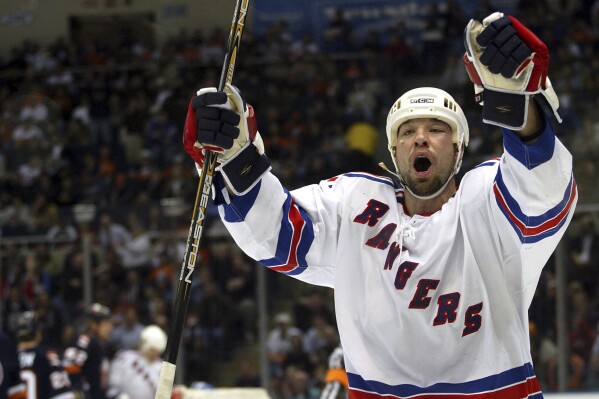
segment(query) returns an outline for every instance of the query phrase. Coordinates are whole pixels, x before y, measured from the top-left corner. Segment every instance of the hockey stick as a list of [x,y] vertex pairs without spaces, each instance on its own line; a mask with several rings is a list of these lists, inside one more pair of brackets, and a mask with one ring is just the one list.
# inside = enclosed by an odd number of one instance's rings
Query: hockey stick
[[[155,399],[171,399],[176,367],[177,356],[189,302],[193,275],[203,231],[205,218],[218,154],[212,151],[206,151],[204,165],[201,172],[196,195],[192,218],[187,240],[187,245],[182,266],[173,312],[174,316],[170,326],[165,355],[165,359],[162,364]],[[218,90],[223,91],[226,83],[231,83],[238,51],[244,27],[250,0],[237,0],[228,41],[228,46],[219,83]]]

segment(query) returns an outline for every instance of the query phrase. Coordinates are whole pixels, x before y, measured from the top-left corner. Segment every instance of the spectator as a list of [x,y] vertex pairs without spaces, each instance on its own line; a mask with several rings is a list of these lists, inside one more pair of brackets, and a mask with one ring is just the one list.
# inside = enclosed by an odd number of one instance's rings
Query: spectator
[[312,326],[313,318],[317,315],[323,316],[328,323],[334,323],[335,317],[332,303],[325,297],[325,288],[309,287],[303,291],[293,305],[293,313],[296,327],[300,328],[301,331],[305,332]]
[[40,126],[38,126],[32,118],[26,118],[13,129],[12,139],[15,144],[19,144],[21,145],[33,142],[34,141],[44,142],[46,138],[44,131]]
[[98,235],[99,240],[104,249],[115,248],[124,245],[131,240],[131,233],[124,225],[114,221],[110,213],[106,212],[101,215],[99,220]]
[[574,236],[569,243],[570,251],[570,257],[573,267],[568,268],[569,278],[570,281],[578,281],[582,283],[586,291],[590,293],[597,287],[599,282],[596,269],[599,265],[599,236],[596,232],[593,218],[589,215],[584,215],[579,222],[579,233]]
[[152,242],[148,231],[144,227],[135,212],[130,212],[128,218],[129,234],[124,235],[125,239],[116,241],[114,247],[115,251],[119,256],[123,267],[127,269],[138,269],[143,272],[148,271],[151,265],[151,261],[153,254]]
[[44,94],[39,90],[35,90],[26,97],[20,111],[19,118],[22,121],[30,120],[37,124],[42,125],[50,119],[50,111],[48,106],[45,102]]
[[238,326],[240,332],[243,332],[244,338],[249,341],[253,341],[256,336],[256,323],[257,317],[255,296],[256,298],[255,277],[256,270],[253,263],[250,263],[245,255],[240,251],[235,249],[231,259],[231,264],[228,266],[229,272],[227,277],[223,284],[225,288],[223,293],[236,304],[235,319],[234,323]]
[[584,289],[581,281],[572,281],[569,285],[569,304],[572,309],[568,314],[569,318],[568,322],[569,326],[569,344],[570,352],[579,356],[585,365],[589,362],[592,349],[597,334],[594,327],[591,323],[591,311],[589,297],[588,293]]
[[76,226],[72,222],[71,218],[66,215],[60,215],[54,214],[54,222],[46,232],[46,236],[47,240],[51,241],[56,241],[59,247],[61,243],[74,241],[78,238],[78,234]]
[[239,387],[260,387],[261,383],[260,379],[256,371],[256,366],[252,364],[247,360],[243,360],[238,364],[237,373],[235,379],[234,386]]
[[213,361],[218,361],[229,360],[231,355],[229,343],[241,331],[232,331],[230,327],[232,324],[232,319],[234,311],[234,305],[230,298],[219,291],[215,283],[211,281],[204,281],[202,284],[202,297],[195,309],[198,315],[198,319],[208,346],[208,354]]
[[373,124],[366,122],[357,122],[350,125],[346,132],[345,137],[346,149],[341,156],[341,168],[338,174],[351,171],[360,171],[378,175],[382,170],[375,160],[375,156],[378,142],[378,132]]
[[19,285],[16,283],[8,287],[8,294],[6,299],[3,304],[2,309],[3,313],[2,318],[4,327],[9,334],[14,335],[18,324],[18,318],[20,314],[30,309],[23,295],[23,291]]
[[157,164],[162,167],[167,166],[169,158],[175,155],[172,150],[176,141],[180,140],[180,134],[176,124],[172,121],[164,109],[156,112],[150,119],[146,126],[144,133],[144,145],[152,151],[153,158]]
[[90,120],[89,127],[93,142],[97,144],[114,144],[114,132],[110,122],[111,110],[109,101],[111,89],[108,81],[108,77],[99,72],[96,72],[86,78],[86,84],[82,91],[89,100],[89,116]]
[[599,388],[599,322],[595,329],[597,333],[590,355],[590,359],[588,373],[588,389],[595,390]]
[[437,62],[432,61],[438,59],[444,60],[446,55],[446,44],[444,35],[447,29],[446,24],[447,22],[439,8],[439,3],[431,3],[426,13],[425,26],[422,33],[423,50],[424,70],[425,73],[437,73],[441,72],[441,68],[445,66],[445,63]]
[[268,334],[266,345],[267,357],[269,365],[269,371],[272,377],[283,377],[284,373],[284,364],[288,353],[291,351],[292,347],[291,340],[292,336],[302,336],[301,330],[291,324],[291,316],[287,313],[278,313],[274,320],[275,325]]
[[[584,388],[585,378],[585,371],[586,365],[583,358],[577,354],[572,352],[568,354],[567,365],[567,374],[566,389],[570,391],[576,391]],[[549,362],[547,377],[548,386],[550,391],[556,391],[559,389],[558,372],[558,362],[556,357],[553,360]]]
[[316,314],[313,317],[311,326],[304,335],[304,348],[308,354],[315,356],[323,349],[327,347],[328,341],[327,330],[331,327],[322,315]]
[[50,276],[41,266],[37,254],[33,252],[28,252],[23,259],[23,269],[24,271],[21,283],[23,294],[23,299],[27,302],[27,306],[30,310],[33,307],[36,296],[43,292],[49,292],[52,290],[53,286]]
[[283,369],[286,370],[291,367],[296,369],[303,370],[311,374],[313,370],[315,365],[313,363],[311,358],[304,348],[304,342],[301,335],[291,335],[290,340],[291,347],[285,357],[283,364]]
[[45,291],[41,291],[37,295],[34,302],[33,309],[36,315],[44,342],[47,345],[52,348],[57,349],[62,347],[61,336],[66,321],[60,309],[52,303],[52,299],[49,293]]
[[141,334],[144,329],[144,325],[139,321],[139,310],[135,304],[123,305],[119,315],[115,315],[118,321],[115,324],[110,337],[110,341],[116,351],[123,350],[129,350],[136,349],[139,342]]
[[325,43],[323,49],[328,52],[342,52],[351,50],[353,43],[353,30],[350,22],[346,19],[343,8],[339,7],[334,10],[334,14],[331,19],[327,28],[324,33],[324,39]]
[[311,382],[309,374],[304,370],[291,367],[285,372],[285,385],[283,399],[318,399],[320,396],[320,392]]
[[118,305],[122,289],[121,285],[119,284],[124,278],[124,273],[120,266],[116,266],[115,262],[105,259],[98,266],[94,272],[94,293],[93,298],[99,302],[105,304],[110,308],[114,308]]
[[[75,245],[72,250],[67,254],[64,260],[64,265],[58,282],[59,292],[59,297],[68,315],[72,318],[77,317],[83,309],[84,279],[85,255],[81,247]],[[96,258],[92,253],[91,262],[92,273],[96,263]]]

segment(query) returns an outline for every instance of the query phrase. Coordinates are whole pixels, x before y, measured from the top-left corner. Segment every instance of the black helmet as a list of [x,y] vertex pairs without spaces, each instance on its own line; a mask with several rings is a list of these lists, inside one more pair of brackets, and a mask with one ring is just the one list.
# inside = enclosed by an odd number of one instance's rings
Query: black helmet
[[98,322],[103,320],[108,319],[112,316],[111,311],[108,307],[103,305],[99,303],[93,303],[86,308],[85,314],[85,318],[88,320]]
[[28,341],[34,339],[36,333],[39,328],[39,325],[35,315],[35,311],[27,311],[20,313],[17,319],[17,323],[15,332],[16,336],[19,341]]

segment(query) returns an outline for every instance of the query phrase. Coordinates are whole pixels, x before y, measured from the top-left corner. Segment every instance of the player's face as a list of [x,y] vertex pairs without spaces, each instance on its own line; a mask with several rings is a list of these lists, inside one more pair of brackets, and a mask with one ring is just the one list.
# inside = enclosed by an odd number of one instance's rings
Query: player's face
[[157,349],[153,348],[147,348],[145,352],[146,358],[150,360],[150,361],[154,361],[160,357],[161,353],[162,352]]
[[395,154],[397,159],[400,174],[403,178],[406,184],[414,194],[421,196],[429,196],[438,191],[447,181],[451,176],[454,167],[456,156],[456,150],[452,138],[453,134],[449,125],[439,120],[426,118],[408,120],[399,127]]
[[98,329],[97,333],[99,339],[104,341],[109,339],[113,328],[113,322],[109,319],[104,319],[106,320],[101,320],[98,325]]

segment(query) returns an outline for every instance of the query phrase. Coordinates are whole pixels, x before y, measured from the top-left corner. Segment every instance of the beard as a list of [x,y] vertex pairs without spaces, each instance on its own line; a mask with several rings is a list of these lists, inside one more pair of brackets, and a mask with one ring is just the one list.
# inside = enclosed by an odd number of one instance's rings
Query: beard
[[443,180],[440,176],[436,176],[432,179],[428,181],[423,182],[411,176],[405,179],[405,186],[414,194],[420,197],[427,197],[434,194],[443,187],[447,179]]
[[421,197],[427,197],[433,195],[442,189],[451,178],[453,169],[451,168],[441,175],[437,174],[426,179],[421,179],[409,174],[402,179],[405,186],[415,195]]

